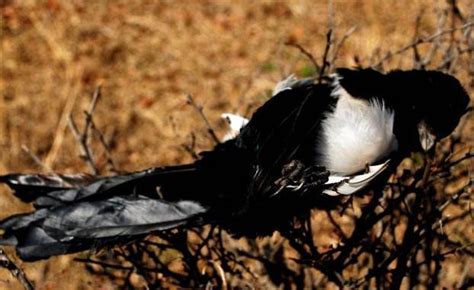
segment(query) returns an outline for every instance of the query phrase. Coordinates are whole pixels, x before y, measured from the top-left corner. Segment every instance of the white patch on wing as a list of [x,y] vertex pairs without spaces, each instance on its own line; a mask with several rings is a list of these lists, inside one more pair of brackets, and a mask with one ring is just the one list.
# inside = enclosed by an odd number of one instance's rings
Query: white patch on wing
[[8,180],[12,184],[24,185],[39,186],[64,187],[73,187],[81,184],[90,182],[90,181],[94,180],[94,177],[88,174],[81,173],[79,174],[31,174],[19,175]]
[[239,134],[241,129],[249,122],[249,120],[239,115],[228,113],[223,113],[222,115],[221,113],[221,118],[225,120],[229,127],[229,129],[225,135],[222,139],[222,142],[224,142],[234,138]]
[[299,79],[293,74],[291,74],[285,79],[277,83],[274,88],[272,95],[272,97],[275,96],[280,93],[287,90],[290,90],[299,86],[303,86],[309,84],[314,83],[314,79],[312,78]]
[[364,170],[368,164],[370,165],[386,156],[398,147],[397,141],[393,133],[394,113],[385,107],[384,103],[377,101],[371,102],[354,98],[340,85],[339,81],[340,77],[335,75],[333,84],[334,88],[331,95],[338,100],[334,111],[328,114],[322,125],[322,135],[318,145],[321,149],[319,153],[322,159],[317,161],[324,166],[332,173],[342,176],[350,175]]
[[272,96],[274,96],[283,91],[291,89],[294,84],[298,82],[298,80],[293,73],[287,77],[287,78],[283,80],[278,82],[275,86],[273,91]]
[[383,163],[371,166],[368,167],[368,172],[356,175],[348,176],[331,175],[328,180],[325,184],[327,188],[322,192],[330,196],[345,195],[349,195],[354,193],[358,191],[367,186],[370,182],[387,168],[390,161],[390,158]]

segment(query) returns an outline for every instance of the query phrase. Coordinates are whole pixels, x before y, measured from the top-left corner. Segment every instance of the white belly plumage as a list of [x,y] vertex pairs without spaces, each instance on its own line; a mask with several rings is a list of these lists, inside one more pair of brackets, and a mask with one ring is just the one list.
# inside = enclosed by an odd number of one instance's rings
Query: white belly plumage
[[[349,95],[338,83],[338,76],[335,76],[332,96],[338,100],[335,110],[327,115],[322,125],[322,132],[319,138],[316,150],[321,159],[315,160],[316,164],[325,166],[331,173],[329,179],[325,184],[325,188],[322,192],[331,196],[352,194],[364,188],[375,178],[386,169],[391,159],[383,159],[398,147],[397,141],[393,133],[394,114],[391,110],[387,109],[383,103],[377,102],[370,103],[363,100],[358,100]],[[228,122],[230,129],[228,135],[231,139],[237,135],[248,120],[240,116],[231,114],[222,114],[222,118]],[[275,87],[274,95],[284,90],[291,89],[292,85],[298,82],[294,76],[290,76]],[[368,172],[359,173],[368,166]],[[373,163],[380,160],[378,164]]]
[[392,111],[386,108],[384,104],[378,101],[372,102],[356,99],[349,94],[341,86],[336,86],[332,95],[338,99],[335,110],[327,116],[322,125],[323,134],[318,145],[321,157],[320,164],[325,166],[330,172],[342,175],[349,175],[364,170],[367,165],[371,165],[375,162],[388,155],[392,151],[397,149],[397,141],[393,133],[393,129],[394,115]]

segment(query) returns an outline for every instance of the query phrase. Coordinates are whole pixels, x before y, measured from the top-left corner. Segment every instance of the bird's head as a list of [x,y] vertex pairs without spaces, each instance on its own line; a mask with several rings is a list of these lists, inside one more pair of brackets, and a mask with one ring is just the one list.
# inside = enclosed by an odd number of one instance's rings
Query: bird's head
[[[470,98],[458,80],[453,76],[437,71],[414,70],[410,71],[394,71],[387,74],[387,79],[390,83],[390,93],[395,106],[399,108],[400,114],[398,117],[398,121],[403,124],[402,130],[409,128],[418,135],[419,144],[426,151],[433,147],[435,141],[447,136],[454,131],[459,122],[461,117],[466,113]],[[416,130],[412,127],[416,123]]]

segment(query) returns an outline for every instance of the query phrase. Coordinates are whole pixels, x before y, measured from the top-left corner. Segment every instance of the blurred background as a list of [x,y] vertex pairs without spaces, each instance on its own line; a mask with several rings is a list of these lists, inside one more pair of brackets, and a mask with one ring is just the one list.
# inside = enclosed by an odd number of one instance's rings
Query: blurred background
[[[268,98],[276,82],[293,73],[300,77],[312,76],[318,72],[301,47],[320,63],[326,46],[326,34],[330,28],[335,45],[331,49],[331,69],[338,66],[353,67],[374,65],[387,57],[380,69],[412,69],[416,52],[410,49],[388,58],[387,53],[396,52],[420,37],[427,37],[443,30],[474,22],[474,2],[466,0],[312,1],[159,1],[1,0],[0,152],[0,173],[41,171],[88,172],[88,166],[80,160],[78,144],[68,127],[68,116],[73,116],[81,126],[92,94],[97,86],[102,86],[102,94],[94,115],[95,125],[99,128],[110,148],[116,168],[129,171],[148,167],[193,161],[190,147],[197,152],[213,147],[205,125],[186,98],[189,93],[204,108],[204,112],[219,136],[223,136],[226,127],[219,115],[225,111],[247,116]],[[92,274],[85,266],[68,256],[32,263],[17,261],[38,289],[114,289],[119,286],[108,276]],[[472,97],[474,84],[474,63],[472,47],[450,60],[449,66],[444,68],[457,76]],[[445,265],[441,285],[450,288],[457,286],[467,262],[474,265],[471,258],[467,261],[459,259]],[[2,186],[0,194],[0,218],[16,213],[31,210],[30,206],[20,203]],[[0,268],[0,289],[21,289],[21,285],[8,271]],[[96,162],[101,174],[111,174],[103,147],[94,143]],[[466,144],[473,144],[472,114],[464,122],[469,123],[458,133]],[[447,38],[455,37],[473,45],[473,35],[471,29],[442,35]],[[433,69],[442,66],[446,53],[432,56],[426,67]],[[248,282],[256,288],[279,286],[261,281]],[[419,46],[420,53],[426,55],[434,44]],[[474,234],[472,224],[464,224],[464,230]],[[328,246],[334,237],[326,231]],[[472,161],[462,165],[472,169]],[[473,271],[468,266],[470,278],[474,277]],[[459,184],[466,186],[466,177]],[[133,280],[131,285],[143,285]]]

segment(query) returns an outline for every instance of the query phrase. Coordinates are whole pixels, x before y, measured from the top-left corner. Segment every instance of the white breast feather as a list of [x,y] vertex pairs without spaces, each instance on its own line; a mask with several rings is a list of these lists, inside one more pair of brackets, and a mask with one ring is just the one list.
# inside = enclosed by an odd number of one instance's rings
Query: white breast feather
[[367,166],[384,157],[397,148],[397,142],[393,132],[394,113],[385,107],[384,103],[378,101],[370,102],[352,97],[343,87],[339,85],[338,79],[336,76],[332,96],[338,99],[335,110],[327,116],[323,123],[323,137],[320,145],[321,149],[322,162],[324,166],[334,173],[347,175],[355,173],[362,170]]

